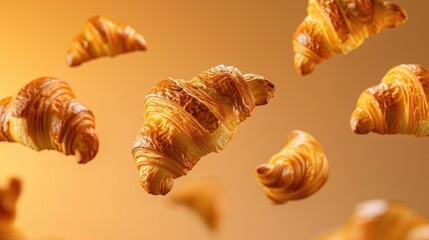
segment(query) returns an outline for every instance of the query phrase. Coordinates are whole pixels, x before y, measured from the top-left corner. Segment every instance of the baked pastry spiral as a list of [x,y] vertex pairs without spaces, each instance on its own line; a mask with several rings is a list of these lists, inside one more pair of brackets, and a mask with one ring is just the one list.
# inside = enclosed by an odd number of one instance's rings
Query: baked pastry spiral
[[67,55],[67,64],[70,66],[77,66],[84,62],[100,57],[107,56],[113,57],[119,54],[140,50],[142,51],[146,50],[146,45],[144,37],[136,32],[137,31],[128,25],[122,24],[117,24],[101,16],[92,16],[87,22],[83,31],[74,37],[73,41]]
[[169,78],[158,83],[146,97],[144,117],[145,121],[135,140],[132,153],[140,173],[140,181],[144,189],[148,192],[155,195],[165,195],[172,189],[174,179],[187,174],[199,160],[203,156],[211,152],[218,152],[223,149],[235,134],[237,126],[248,117],[249,117],[255,106],[266,104],[273,96],[275,86],[262,76],[251,74],[243,74],[236,68],[232,66],[219,65],[201,73],[189,81]]
[[421,137],[429,135],[429,108],[428,104],[429,94],[429,75],[428,70],[421,66],[416,64],[403,64],[393,68],[385,75],[380,84],[367,89],[360,95],[350,121],[352,131],[358,134],[365,134],[372,132],[383,134],[407,134]]
[[389,201],[377,199],[366,201],[357,205],[345,225],[331,232],[316,238],[319,240],[415,240],[428,239],[426,238],[417,238],[424,236],[422,233],[416,233],[415,230],[421,230],[421,227],[429,223],[426,218],[415,212],[402,202],[394,201]]
[[170,198],[173,203],[186,206],[197,214],[205,223],[208,228],[213,231],[218,230],[226,214],[226,205],[225,207],[226,193],[222,185],[218,180],[210,178],[203,178],[201,179],[194,179],[185,183],[171,193]]
[[21,192],[21,186],[22,184],[20,180],[16,178],[11,178],[9,181],[8,186],[0,190],[0,239],[9,240],[20,240],[24,239],[22,234],[16,229],[15,230],[14,224],[16,216],[16,205]]
[[22,88],[16,96],[7,98],[0,100],[0,141],[17,142],[38,151],[45,149],[49,149],[58,151],[66,155],[75,155],[79,163],[85,163],[94,158],[98,150],[98,140],[95,130],[95,121],[93,113],[85,106],[77,101],[74,94],[68,84],[62,80],[53,78],[43,77],[31,82]]
[[271,158],[268,164],[261,164],[256,171],[256,178],[264,188],[269,199],[275,204],[284,204],[291,200],[295,200],[305,198],[317,192],[327,181],[329,172],[328,162],[323,150],[319,143],[309,134],[303,131],[295,130],[288,137],[286,145],[282,150]]
[[355,49],[362,44],[365,39],[372,35],[378,34],[381,30],[387,27],[392,28],[406,21],[407,15],[404,9],[398,5],[382,0],[309,0],[307,11],[308,14],[296,31],[293,36],[293,46],[295,54],[294,61],[295,67],[302,76],[310,73],[315,69],[316,65],[330,58],[336,54],[346,54]]

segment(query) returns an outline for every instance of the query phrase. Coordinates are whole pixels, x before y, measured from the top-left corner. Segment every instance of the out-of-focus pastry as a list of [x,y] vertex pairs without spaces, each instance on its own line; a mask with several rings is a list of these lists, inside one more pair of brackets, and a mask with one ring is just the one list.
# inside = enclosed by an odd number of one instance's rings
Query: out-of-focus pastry
[[429,75],[428,70],[421,66],[416,64],[404,64],[392,68],[384,77],[381,83],[365,90],[360,96],[358,100],[350,121],[352,131],[358,134],[365,134],[372,132],[383,134],[403,134],[412,135],[420,137],[429,135],[429,108],[428,104],[429,94]]
[[429,222],[428,224],[421,226],[411,230],[409,234],[407,236],[406,240],[429,240]]
[[415,230],[428,223],[427,219],[421,215],[415,212],[402,202],[376,199],[377,200],[369,200],[357,205],[345,225],[333,231],[316,238],[319,240],[418,240],[418,238],[413,238],[410,234]]
[[294,63],[297,70],[302,76],[310,73],[315,69],[316,65],[330,58],[336,54],[346,54],[355,49],[363,43],[365,39],[372,35],[378,34],[384,28],[392,28],[403,23],[407,20],[407,15],[404,9],[396,4],[381,0],[309,0],[307,11],[308,15],[300,25],[294,34],[293,39],[293,46],[295,54]]
[[22,88],[16,96],[7,98],[0,100],[0,141],[17,142],[38,151],[45,149],[58,151],[66,155],[75,155],[79,163],[85,163],[94,158],[98,150],[98,140],[95,130],[95,122],[93,113],[85,106],[76,100],[75,96],[68,84],[62,80],[53,78],[43,77],[31,82]]
[[117,24],[101,16],[92,16],[87,22],[83,31],[74,37],[72,44],[67,55],[67,64],[70,66],[77,66],[84,62],[100,57],[107,56],[113,57],[119,54],[135,51],[146,51],[146,45],[144,37],[136,32],[136,30],[128,25],[122,24]]
[[284,204],[291,200],[303,199],[317,192],[327,181],[329,173],[328,161],[320,144],[309,134],[303,131],[295,130],[288,137],[285,147],[278,153],[271,158],[268,164],[262,164],[257,168],[256,173],[257,179],[264,188],[267,195],[274,204]]
[[186,206],[188,207],[202,218],[208,228],[213,231],[218,230],[226,214],[226,192],[221,182],[213,178],[202,178],[185,182],[184,184],[180,186],[171,193],[170,198],[174,203]]
[[151,194],[167,194],[173,186],[174,179],[187,174],[199,160],[203,156],[211,152],[219,152],[224,148],[234,135],[239,124],[249,117],[255,106],[266,104],[273,96],[275,86],[262,76],[251,74],[243,74],[236,68],[232,66],[219,65],[201,73],[190,80],[175,79],[169,78],[158,83],[146,97],[144,117],[145,121],[135,140],[132,153],[140,173],[140,181],[144,189]]
[[0,240],[23,240],[24,238],[22,234],[14,226],[16,215],[16,205],[21,192],[21,185],[22,185],[20,180],[16,178],[11,178],[7,187],[0,189]]

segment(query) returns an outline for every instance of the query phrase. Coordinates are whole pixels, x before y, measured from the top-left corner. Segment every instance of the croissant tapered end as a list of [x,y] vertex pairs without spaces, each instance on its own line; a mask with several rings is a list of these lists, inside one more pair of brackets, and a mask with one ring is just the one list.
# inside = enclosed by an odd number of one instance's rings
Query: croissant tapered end
[[385,9],[383,13],[383,19],[384,27],[392,28],[397,26],[406,22],[408,17],[406,11],[400,6],[396,4],[388,2],[384,2]]
[[243,76],[244,78],[247,82],[255,99],[255,104],[256,106],[263,105],[267,104],[270,100],[274,96],[275,88],[274,84],[264,77],[260,75],[252,74],[244,74]]
[[67,64],[72,67],[77,66],[84,62],[100,57],[107,56],[113,57],[119,54],[135,51],[144,51],[147,49],[145,40],[143,36],[137,33],[135,29],[127,25],[114,23],[106,18],[99,16],[94,16],[88,20],[84,30],[75,36],[67,55],[66,60]]
[[361,108],[362,107],[357,107],[353,113],[350,121],[351,129],[353,133],[360,134],[366,134],[372,131],[374,126],[372,119],[368,113],[368,112]]
[[74,142],[75,156],[77,160],[78,163],[84,164],[88,162],[93,159],[96,155],[98,151],[99,143],[99,141],[94,129],[90,128],[91,129],[88,129],[84,132],[79,134],[76,138]]
[[156,195],[165,195],[169,193],[173,187],[174,183],[174,179],[172,175],[168,171],[162,170],[155,166],[140,166],[140,182],[145,191],[151,194]]
[[318,62],[317,62],[306,56],[300,53],[296,53],[294,57],[294,65],[299,74],[303,76],[308,74],[314,71]]
[[[281,179],[283,174],[284,174],[282,164],[279,163],[274,165],[264,164],[259,165],[256,170],[256,174],[259,182],[263,185],[268,188],[278,188],[285,184]],[[271,203],[275,205],[282,204],[286,204],[288,201],[288,199],[281,199],[277,196],[271,192],[270,191],[266,191],[266,196],[270,199]]]

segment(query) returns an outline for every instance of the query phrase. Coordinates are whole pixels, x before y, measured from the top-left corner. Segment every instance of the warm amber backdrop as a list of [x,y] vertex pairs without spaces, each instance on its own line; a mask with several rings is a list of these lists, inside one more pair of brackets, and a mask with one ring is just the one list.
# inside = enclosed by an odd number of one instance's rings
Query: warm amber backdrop
[[[419,63],[429,67],[428,1],[391,0],[403,5],[409,15],[409,22],[393,30],[389,29],[367,40],[360,48],[346,56],[338,56],[317,67],[316,71],[307,77],[300,77],[293,67],[292,34],[306,14],[307,0],[268,1],[244,0],[228,0],[206,1],[202,0],[164,1],[124,0],[24,1],[2,0],[0,6],[0,98],[16,94],[23,85],[40,76],[54,76],[68,81],[81,101],[91,108],[96,116],[100,147],[98,156],[87,165],[78,165],[73,157],[67,157],[52,151],[35,152],[18,144],[0,143],[0,181],[4,182],[8,176],[18,176],[24,180],[24,191],[19,203],[19,211],[16,225],[29,237],[39,239],[47,236],[60,237],[65,240],[168,239],[282,239],[303,240],[342,223],[356,203],[372,198],[384,198],[402,200],[429,217],[428,171],[429,167],[428,151],[429,138],[416,138],[408,136],[381,136],[373,134],[358,137],[350,132],[349,117],[362,90],[379,82],[386,71],[400,63]],[[138,184],[138,174],[130,152],[134,137],[143,121],[143,98],[151,86],[166,77],[189,78],[204,70],[221,63],[238,66],[243,72],[252,72],[264,75],[276,84],[276,95],[269,105],[255,109],[252,116],[241,125],[235,137],[223,152],[209,155],[201,160],[186,178],[206,175],[217,176],[224,184],[228,194],[229,216],[218,234],[211,234],[198,218],[184,209],[170,205],[164,197],[148,195]],[[257,165],[266,161],[283,147],[286,135],[295,128],[310,132],[323,146],[330,162],[331,172],[329,181],[321,191],[306,200],[272,207],[254,177],[254,170]],[[83,29],[86,19],[96,14],[100,14],[120,23],[128,23],[145,36],[148,44],[148,51],[124,55],[111,59],[103,58],[72,69],[65,64],[65,56],[73,36]],[[182,182],[184,178],[176,180],[176,186]]]

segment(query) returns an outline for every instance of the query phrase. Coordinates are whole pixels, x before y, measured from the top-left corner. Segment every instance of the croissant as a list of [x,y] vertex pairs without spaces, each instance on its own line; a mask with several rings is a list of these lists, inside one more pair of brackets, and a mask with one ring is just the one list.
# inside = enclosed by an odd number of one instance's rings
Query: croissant
[[95,130],[94,115],[88,108],[77,101],[73,92],[67,83],[59,79],[43,77],[35,80],[23,87],[15,97],[10,97],[0,100],[0,141],[17,142],[38,151],[45,149],[50,149],[59,151],[66,155],[75,155],[79,163],[85,163],[94,158],[98,150],[98,140]]
[[321,236],[315,239],[322,240],[417,240],[423,238],[416,238],[414,231],[429,223],[426,218],[415,212],[402,202],[382,200],[378,199],[366,201],[357,205],[345,225],[333,231]]
[[407,236],[406,240],[429,240],[429,224],[427,224],[422,226],[421,226],[414,229],[410,231],[410,232]]
[[136,30],[127,25],[121,24],[117,24],[103,17],[97,16],[92,16],[87,22],[84,30],[74,37],[73,41],[67,55],[67,64],[70,66],[77,66],[84,62],[100,57],[107,56],[115,56],[119,54],[140,50],[145,51],[146,49],[146,45],[144,37],[136,32]]
[[293,36],[293,46],[295,54],[294,61],[295,68],[302,76],[310,73],[315,69],[316,65],[330,58],[336,54],[346,54],[361,45],[365,39],[372,35],[376,35],[383,29],[387,27],[392,28],[406,22],[407,15],[404,9],[398,5],[382,0],[309,0],[307,11],[308,14],[296,31]]
[[202,218],[209,229],[213,231],[218,230],[222,222],[225,215],[225,202],[226,194],[225,190],[220,182],[214,179],[206,178],[208,179],[200,179],[187,182],[181,186],[177,190],[173,191],[170,198],[173,203],[186,206],[188,207]]
[[288,137],[286,145],[280,152],[272,157],[268,164],[261,164],[256,170],[256,178],[264,188],[268,198],[275,204],[284,204],[291,200],[296,200],[305,198],[317,192],[327,181],[329,172],[328,162],[321,146],[311,135],[303,131],[295,130]]
[[174,179],[187,174],[199,160],[203,156],[211,152],[218,152],[224,148],[233,136],[239,123],[249,117],[255,106],[266,104],[273,96],[275,86],[262,76],[251,74],[243,74],[236,68],[232,66],[219,65],[201,73],[189,81],[169,78],[158,83],[146,97],[145,106],[145,123],[141,128],[135,140],[132,153],[140,173],[140,181],[144,189],[151,194],[158,195],[165,195],[172,189]]
[[414,64],[403,64],[393,68],[385,75],[380,84],[367,89],[360,95],[350,121],[352,131],[358,134],[365,134],[372,132],[383,134],[405,134],[419,136],[429,136],[429,108],[428,104],[429,94],[429,73],[424,67]]
[[24,239],[21,233],[14,227],[14,223],[16,216],[16,204],[21,192],[21,188],[22,184],[20,180],[16,178],[11,178],[7,187],[3,189],[0,189],[0,239],[9,240],[18,240]]

